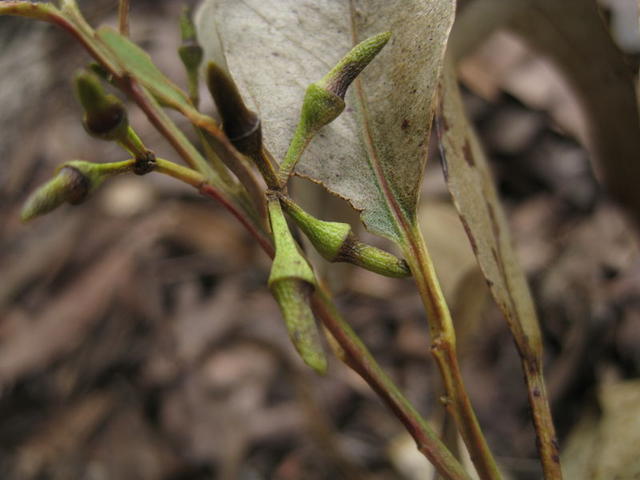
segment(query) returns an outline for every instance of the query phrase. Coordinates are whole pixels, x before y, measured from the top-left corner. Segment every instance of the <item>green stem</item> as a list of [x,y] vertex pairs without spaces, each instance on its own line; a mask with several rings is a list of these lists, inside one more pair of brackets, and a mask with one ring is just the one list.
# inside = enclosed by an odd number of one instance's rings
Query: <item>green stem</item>
[[26,1],[3,1],[0,5],[0,15],[8,15],[21,16],[31,18],[38,20],[56,23],[59,21],[60,11],[55,6],[48,4],[36,4]]
[[130,0],[119,0],[118,18],[119,32],[123,35],[129,37],[129,20]]
[[297,127],[287,152],[281,164],[277,175],[280,188],[282,188],[286,185],[293,170],[313,137],[313,134],[309,134],[308,130],[303,126],[303,122],[300,122]]
[[137,157],[142,157],[147,153],[147,149],[140,138],[132,127],[128,125],[127,129],[127,133],[125,137],[117,141],[120,146],[129,152],[132,156]]
[[149,120],[156,128],[169,142],[178,153],[189,166],[205,175],[208,181],[219,188],[222,187],[220,179],[215,173],[205,159],[187,138],[184,134],[167,115],[152,95],[132,78],[126,78],[119,86],[130,95],[146,115]]
[[532,360],[521,354],[521,359],[527,385],[529,401],[531,407],[534,424],[537,436],[537,444],[541,460],[545,480],[562,480],[562,472],[560,464],[559,447],[556,435],[548,400],[542,369],[542,361]]
[[263,225],[262,218],[256,211],[256,207],[236,192],[228,185],[223,182],[205,159],[163,110],[158,103],[148,91],[131,78],[127,78],[121,84],[121,88],[128,93],[145,113],[147,117],[156,128],[172,145],[188,165],[202,173],[206,179],[206,183],[216,188],[224,197],[224,203],[231,204],[233,198],[243,210],[243,223],[250,224],[253,220],[258,225]]
[[196,128],[195,130],[199,136],[200,142],[204,155],[223,182],[229,185],[233,184],[234,180],[229,171],[222,162],[217,154],[213,150],[210,144],[207,142],[204,131],[202,129]]
[[204,176],[200,173],[194,170],[161,158],[155,158],[155,166],[153,171],[167,175],[172,177],[199,189],[206,183]]
[[478,474],[482,480],[496,480],[502,478],[480,427],[464,385],[457,357],[455,332],[449,310],[440,287],[433,265],[421,232],[417,226],[408,231],[409,237],[403,246],[405,258],[408,262],[424,305],[429,323],[431,342],[431,352],[435,359],[440,371],[446,394],[443,401],[445,407],[455,420]]

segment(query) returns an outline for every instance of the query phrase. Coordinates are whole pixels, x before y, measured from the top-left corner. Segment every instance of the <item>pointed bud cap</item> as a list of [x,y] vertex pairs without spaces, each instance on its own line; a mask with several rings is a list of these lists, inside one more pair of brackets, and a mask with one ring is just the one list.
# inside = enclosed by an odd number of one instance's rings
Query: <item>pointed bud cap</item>
[[325,373],[327,365],[317,326],[309,304],[309,298],[315,287],[315,276],[310,266],[299,250],[290,232],[279,203],[278,199],[270,199],[268,204],[270,221],[276,250],[268,282],[271,291],[279,305],[291,340],[304,362],[319,373]]
[[214,62],[210,62],[207,66],[207,85],[221,117],[223,130],[236,149],[247,156],[255,156],[260,150],[262,142],[261,123],[256,113],[247,108],[235,83],[228,73]]
[[197,43],[197,37],[195,25],[193,24],[190,7],[184,6],[182,10],[181,14],[179,18],[180,26],[181,38],[183,45],[191,43]]
[[54,178],[53,178],[33,192],[26,201],[21,212],[21,218],[23,223],[50,212],[65,202],[76,204],[81,203],[87,196],[90,190],[87,178],[79,171],[72,167],[65,166],[60,169]]
[[99,164],[78,160],[74,160],[64,164],[57,169],[54,177],[31,194],[26,201],[21,212],[21,220],[26,222],[44,214],[48,213],[64,203],[68,203],[74,205],[82,203],[88,196],[95,189],[109,176],[130,171],[134,164],[130,161],[103,164]]
[[356,239],[354,235],[350,234],[347,238],[342,247],[340,252],[334,261],[339,262],[348,262],[359,266],[365,269],[387,277],[400,278],[412,276],[407,261],[377,247],[367,244]]
[[384,32],[368,39],[355,46],[332,70],[319,81],[309,86],[306,92],[303,106],[302,117],[303,121],[307,123],[309,131],[315,131],[331,122],[341,114],[345,107],[344,100],[347,88],[380,51],[386,44],[391,36],[390,32]]
[[282,204],[287,212],[294,220],[320,254],[327,260],[331,262],[345,262],[354,264],[366,269],[385,276],[398,278],[410,276],[411,273],[406,261],[390,253],[371,245],[366,244],[358,240],[352,232],[351,226],[345,223],[324,221],[316,218],[306,212],[288,197],[281,195],[280,197]]
[[367,39],[357,45],[346,55],[339,62],[327,75],[317,82],[318,86],[331,92],[335,95],[343,99],[349,86],[362,71],[375,57],[387,43],[391,36],[391,32],[384,32]]
[[280,308],[291,340],[304,362],[318,373],[322,374],[326,373],[327,363],[320,336],[309,302],[309,298],[313,290],[311,285],[295,279],[286,279],[271,283],[270,289]]
[[345,107],[344,98],[347,88],[380,51],[388,41],[391,35],[389,31],[370,38],[357,45],[326,75],[318,82],[310,84],[305,93],[299,122],[287,152],[281,164],[278,174],[280,186],[284,186],[287,182],[302,154],[311,140],[320,129],[335,120],[343,111]]
[[122,102],[116,97],[105,92],[100,80],[94,73],[83,71],[76,75],[75,82],[77,96],[84,110],[83,124],[87,132],[94,137],[106,140],[117,140],[126,137],[128,126],[127,112]]
[[344,56],[336,66],[319,81],[309,86],[306,92],[303,106],[302,117],[303,121],[307,123],[309,131],[315,131],[331,122],[341,114],[345,107],[344,98],[348,87],[362,71],[375,57],[386,44],[390,38],[390,32],[384,32],[368,39],[355,46],[348,54]]

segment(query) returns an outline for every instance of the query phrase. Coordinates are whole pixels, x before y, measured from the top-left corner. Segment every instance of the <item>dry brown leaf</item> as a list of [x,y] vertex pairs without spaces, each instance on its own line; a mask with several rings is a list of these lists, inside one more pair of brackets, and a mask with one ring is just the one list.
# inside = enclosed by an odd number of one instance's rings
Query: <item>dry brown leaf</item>
[[475,258],[466,238],[465,232],[455,209],[450,202],[442,202],[431,199],[421,203],[419,211],[419,222],[435,266],[436,272],[445,296],[449,304],[453,304],[459,284],[469,271],[477,268]]
[[536,0],[531,8],[514,19],[510,27],[544,55],[548,56],[567,77],[576,90],[588,117],[592,143],[590,147],[611,193],[632,209],[636,216],[640,214],[640,197],[637,186],[640,181],[640,165],[637,160],[640,153],[640,124],[632,74],[622,54],[614,44],[604,24],[594,0]]
[[640,457],[637,452],[640,441],[640,382],[636,380],[603,385],[600,390],[599,398],[603,412],[599,418],[592,413],[587,414],[574,429],[569,438],[563,456],[565,475],[569,479],[610,480],[631,480],[640,477]]
[[81,274],[65,293],[46,305],[46,309],[29,324],[24,324],[14,332],[10,339],[6,339],[0,351],[0,384],[10,383],[24,374],[35,369],[42,368],[54,359],[77,346],[85,334],[107,308],[120,283],[129,275],[134,265],[135,255],[143,250],[156,238],[159,231],[165,231],[173,221],[172,212],[168,209],[141,223],[119,242],[114,245],[102,258]]
[[479,44],[497,28],[508,27],[521,37],[537,51],[550,59],[568,80],[576,92],[588,120],[590,147],[610,191],[637,215],[640,211],[640,196],[637,192],[637,186],[640,181],[640,165],[636,160],[640,154],[640,121],[632,70],[614,43],[604,23],[595,0],[512,0],[508,2],[501,0],[476,0],[463,13],[452,35],[455,57],[459,58]]
[[439,126],[443,147],[443,165],[448,186],[474,252],[494,297],[513,330],[520,332],[515,341],[524,356],[539,357],[541,348],[541,338],[535,311],[527,283],[512,247],[507,220],[500,204],[487,161],[475,133],[469,125],[460,96],[453,67],[450,63],[445,70],[442,91],[442,109]]
[[449,189],[479,264],[493,297],[505,316],[522,360],[542,464],[547,478],[560,478],[559,450],[546,396],[546,390],[542,375],[542,339],[532,299],[524,274],[519,265],[511,243],[507,221],[500,204],[487,162],[477,137],[468,122],[461,99],[452,62],[445,64],[441,95],[442,107],[437,123],[443,149],[443,165]]

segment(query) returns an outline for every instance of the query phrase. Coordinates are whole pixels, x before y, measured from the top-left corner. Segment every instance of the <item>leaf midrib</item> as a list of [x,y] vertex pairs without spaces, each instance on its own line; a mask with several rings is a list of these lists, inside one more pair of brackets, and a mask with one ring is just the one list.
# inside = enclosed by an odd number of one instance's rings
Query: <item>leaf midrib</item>
[[[360,112],[362,116],[362,131],[364,143],[367,150],[369,163],[372,168],[383,194],[384,199],[390,212],[396,220],[395,230],[398,230],[398,240],[403,243],[406,243],[412,229],[412,224],[405,214],[405,212],[397,201],[394,192],[387,179],[379,158],[378,152],[375,146],[370,126],[370,116],[366,96],[361,78],[357,78],[354,83],[356,93],[360,107]],[[354,0],[350,0],[350,25],[352,38],[352,42],[355,46],[358,42],[357,30],[355,20],[356,14]]]

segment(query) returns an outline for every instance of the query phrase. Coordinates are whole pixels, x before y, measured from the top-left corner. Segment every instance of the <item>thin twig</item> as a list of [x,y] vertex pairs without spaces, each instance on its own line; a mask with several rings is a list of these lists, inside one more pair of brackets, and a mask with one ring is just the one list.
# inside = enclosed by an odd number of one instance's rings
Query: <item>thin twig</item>
[[129,22],[130,0],[119,0],[118,19],[119,32],[124,36],[129,37]]
[[541,362],[532,362],[521,356],[523,369],[525,373],[529,400],[532,412],[533,421],[537,436],[537,444],[543,469],[545,480],[562,480],[562,471],[560,465],[559,445],[557,439],[550,409],[543,375]]
[[277,163],[267,148],[263,145],[258,153],[253,158],[254,162],[260,171],[268,187],[272,189],[278,189],[279,185],[277,173]]

